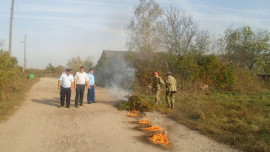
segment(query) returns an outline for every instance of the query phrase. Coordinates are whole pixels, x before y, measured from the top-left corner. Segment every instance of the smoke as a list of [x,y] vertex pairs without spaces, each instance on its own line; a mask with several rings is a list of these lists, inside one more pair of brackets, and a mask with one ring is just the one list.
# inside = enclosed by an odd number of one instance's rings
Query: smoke
[[127,99],[127,97],[131,95],[131,87],[134,81],[136,69],[130,65],[130,63],[125,60],[125,58],[126,52],[120,52],[122,53],[115,54],[108,59],[107,58],[107,63],[105,83],[105,88],[109,89],[109,93],[118,99]]

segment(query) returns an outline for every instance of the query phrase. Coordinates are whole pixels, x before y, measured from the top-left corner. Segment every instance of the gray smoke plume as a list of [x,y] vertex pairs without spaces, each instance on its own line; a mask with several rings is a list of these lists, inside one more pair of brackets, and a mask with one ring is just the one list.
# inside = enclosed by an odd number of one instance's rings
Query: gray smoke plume
[[110,94],[111,94],[118,99],[125,99],[130,95],[132,90],[131,89],[132,83],[134,82],[135,74],[136,71],[134,67],[132,67],[130,63],[125,60],[125,55],[126,57],[127,52],[108,51],[105,53],[107,53],[106,57],[99,59],[102,60],[103,68],[98,67],[104,71],[97,74],[98,78],[99,76],[99,82],[103,84],[107,89],[109,89]]
[[110,66],[109,73],[111,74],[111,78],[106,82],[106,86],[105,87],[109,89],[111,94],[119,99],[124,99],[131,94],[131,86],[133,82],[135,75],[135,68],[131,67],[129,63],[122,58],[118,57],[117,57],[112,60],[112,64]]

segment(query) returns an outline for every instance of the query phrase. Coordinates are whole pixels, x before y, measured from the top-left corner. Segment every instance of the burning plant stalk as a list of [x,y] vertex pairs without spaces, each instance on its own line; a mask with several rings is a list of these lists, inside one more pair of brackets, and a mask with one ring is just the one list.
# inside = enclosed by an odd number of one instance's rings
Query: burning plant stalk
[[150,122],[150,120],[149,120],[143,119],[145,120],[139,120],[138,122],[141,124],[149,124]]
[[158,131],[165,130],[160,126],[154,125],[152,126],[147,128],[143,128],[143,130],[148,131]]
[[136,117],[138,115],[139,111],[138,111],[134,109],[133,111],[132,109],[132,113],[128,112],[128,116],[132,117]]
[[138,115],[135,113],[129,113],[128,111],[128,116],[132,117],[136,117]]

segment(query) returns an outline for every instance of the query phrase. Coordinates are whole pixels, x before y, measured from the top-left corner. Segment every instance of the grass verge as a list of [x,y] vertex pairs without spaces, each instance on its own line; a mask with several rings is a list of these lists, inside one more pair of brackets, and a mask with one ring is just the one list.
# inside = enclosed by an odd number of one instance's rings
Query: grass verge
[[30,89],[32,86],[34,84],[39,81],[39,78],[29,79],[28,80],[26,75],[23,75],[23,77],[16,81],[11,86],[7,86],[8,88],[6,92],[6,99],[0,101],[0,121],[6,120],[8,117],[8,116],[12,115],[18,106],[21,105],[24,100],[25,100],[26,94]]
[[[270,151],[270,93],[268,92],[252,94],[248,94],[231,92],[210,92],[206,93],[190,93],[184,94],[184,93],[177,95],[176,102],[176,107],[174,111],[167,109],[166,104],[160,105],[154,105],[154,109],[167,114],[171,118],[194,129],[198,130],[210,137],[214,138],[216,140],[233,146],[245,151]],[[144,96],[149,100],[154,97]],[[164,102],[166,100],[162,98]]]

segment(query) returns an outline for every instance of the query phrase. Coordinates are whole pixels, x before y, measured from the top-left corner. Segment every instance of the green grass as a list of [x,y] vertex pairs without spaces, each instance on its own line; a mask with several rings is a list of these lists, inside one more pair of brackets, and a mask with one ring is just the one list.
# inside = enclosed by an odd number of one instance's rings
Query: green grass
[[[176,108],[172,111],[168,110],[165,104],[161,105],[155,105],[155,109],[163,113],[167,113],[171,118],[194,129],[199,130],[203,133],[217,140],[234,146],[245,151],[270,151],[270,92],[259,93],[255,94],[247,94],[236,92],[216,92],[203,93],[184,93],[177,95],[176,104]],[[150,96],[145,98],[151,98]]]
[[18,106],[24,101],[26,93],[29,91],[32,85],[39,81],[39,78],[31,79],[27,79],[25,74],[21,78],[13,82],[13,84],[7,85],[5,89],[5,93],[6,99],[4,100],[0,100],[0,121],[5,120],[11,115],[12,115]]

